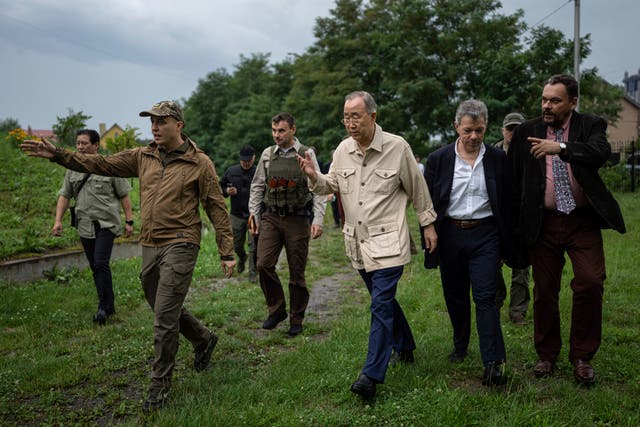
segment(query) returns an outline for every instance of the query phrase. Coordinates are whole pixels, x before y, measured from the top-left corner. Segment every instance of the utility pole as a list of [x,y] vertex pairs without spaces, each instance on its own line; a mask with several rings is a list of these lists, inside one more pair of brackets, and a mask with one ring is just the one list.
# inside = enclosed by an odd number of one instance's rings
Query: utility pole
[[[574,0],[575,7],[574,10],[574,77],[579,84],[580,82],[580,0]],[[576,106],[576,110],[579,110],[579,98]],[[578,86],[579,95],[580,93],[580,83]]]

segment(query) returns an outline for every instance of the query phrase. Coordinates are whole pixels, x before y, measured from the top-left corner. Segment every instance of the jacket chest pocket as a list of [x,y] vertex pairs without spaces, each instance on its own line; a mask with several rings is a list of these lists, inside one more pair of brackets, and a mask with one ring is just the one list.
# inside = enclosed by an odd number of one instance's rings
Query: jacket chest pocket
[[337,169],[336,172],[335,171],[339,187],[339,192],[342,194],[348,194],[352,193],[355,185],[355,168],[345,168],[341,169]]
[[95,175],[91,180],[92,187],[96,193],[100,193],[102,194],[110,192],[112,188],[111,181],[111,177],[99,176]]
[[398,171],[394,169],[376,169],[373,174],[371,178],[371,191],[377,194],[389,194],[397,187],[398,183]]

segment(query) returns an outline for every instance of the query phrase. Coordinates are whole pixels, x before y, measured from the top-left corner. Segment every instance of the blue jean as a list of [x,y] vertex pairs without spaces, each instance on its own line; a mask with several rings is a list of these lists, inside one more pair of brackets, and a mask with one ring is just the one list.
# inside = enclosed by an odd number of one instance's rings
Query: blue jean
[[403,265],[369,272],[358,270],[366,285],[371,297],[371,322],[367,358],[362,373],[378,383],[383,383],[392,351],[411,351],[417,348],[408,322],[399,304],[395,298],[398,282],[403,272]]
[[93,274],[94,281],[98,296],[99,304],[98,308],[103,310],[109,315],[115,313],[114,300],[114,295],[112,283],[112,274],[110,268],[110,260],[115,236],[109,229],[103,229],[97,224],[95,224],[95,238],[81,238],[81,242],[87,259]]

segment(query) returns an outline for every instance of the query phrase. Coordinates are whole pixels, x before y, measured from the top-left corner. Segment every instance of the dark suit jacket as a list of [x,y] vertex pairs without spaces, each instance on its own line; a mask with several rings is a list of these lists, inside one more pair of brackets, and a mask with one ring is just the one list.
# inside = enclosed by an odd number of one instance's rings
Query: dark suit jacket
[[[483,159],[484,175],[492,212],[499,230],[501,249],[501,257],[507,259],[511,254],[511,234],[510,207],[508,200],[510,189],[506,155],[502,150],[484,144],[486,149]],[[426,162],[425,177],[437,216],[435,224],[436,233],[440,236],[445,217],[445,212],[449,204],[455,164],[455,142],[435,151],[429,155]],[[425,250],[425,260],[424,264],[426,268],[436,268],[439,263],[439,249],[432,254]]]
[[[526,137],[546,138],[546,125],[541,117],[522,123],[515,129],[511,142],[508,158],[512,176],[512,215],[514,222],[514,236],[515,242],[513,266],[521,268],[530,264],[527,254],[528,248],[536,242],[540,234],[544,212],[544,195],[546,183],[546,167],[545,158],[536,159],[530,154],[531,144]],[[567,147],[561,158],[570,163],[575,179],[582,187],[589,205],[601,219],[601,228],[613,228],[622,234],[626,231],[624,222],[619,206],[599,176],[598,170],[609,158],[611,149],[606,137],[607,123],[599,117],[581,114],[574,111],[570,123]]]

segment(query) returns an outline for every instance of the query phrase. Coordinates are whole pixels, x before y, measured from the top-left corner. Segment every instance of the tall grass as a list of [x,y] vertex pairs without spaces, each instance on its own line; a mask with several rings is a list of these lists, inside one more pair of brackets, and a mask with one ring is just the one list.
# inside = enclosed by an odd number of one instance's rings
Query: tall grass
[[[503,309],[503,329],[507,348],[509,384],[491,390],[480,385],[481,367],[476,334],[471,335],[470,356],[461,364],[451,365],[445,357],[451,349],[451,332],[437,272],[424,270],[419,255],[407,266],[397,293],[418,342],[415,365],[391,367],[375,401],[366,403],[348,390],[365,361],[369,325],[368,296],[363,284],[351,273],[343,253],[341,233],[328,225],[322,238],[312,241],[308,272],[311,289],[338,272],[338,299],[322,309],[336,314],[328,319],[310,311],[302,335],[293,339],[285,338],[286,324],[271,332],[259,329],[266,312],[260,287],[245,280],[246,273],[238,278],[222,279],[212,232],[205,235],[187,307],[221,336],[210,370],[197,374],[191,368],[193,353],[187,341],[181,339],[170,404],[157,414],[145,418],[140,410],[148,382],[152,353],[152,314],[145,302],[138,282],[139,258],[114,262],[117,316],[104,327],[95,327],[90,320],[97,302],[89,271],[73,271],[67,283],[42,281],[21,285],[1,284],[0,339],[0,425],[70,425],[105,424],[180,426],[220,425],[305,426],[363,425],[614,426],[640,426],[640,328],[640,293],[636,269],[639,249],[640,200],[633,194],[618,195],[629,230],[625,235],[604,231],[608,278],[605,285],[603,343],[594,361],[598,384],[589,390],[576,385],[567,359],[571,296],[568,282],[571,278],[570,263],[565,267],[561,300],[564,347],[555,376],[540,381],[531,374],[535,356],[532,340],[532,323],[523,327],[509,323],[507,309]],[[279,270],[286,284],[286,266]]]

